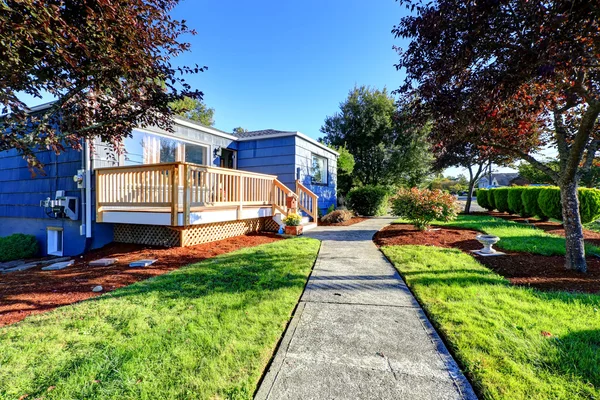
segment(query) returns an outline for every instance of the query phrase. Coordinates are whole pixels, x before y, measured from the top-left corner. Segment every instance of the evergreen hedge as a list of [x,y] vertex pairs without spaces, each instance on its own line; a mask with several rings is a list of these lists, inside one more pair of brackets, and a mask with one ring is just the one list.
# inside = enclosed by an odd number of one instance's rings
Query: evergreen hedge
[[491,207],[488,199],[489,197],[489,190],[487,189],[478,189],[477,192],[477,197],[476,195],[478,205],[483,208],[487,209],[489,211],[493,210],[493,207]]
[[521,196],[525,215],[529,217],[536,216],[542,219],[548,219],[543,214],[538,204],[538,199],[540,192],[545,188],[541,187],[524,187],[521,192]]
[[510,188],[506,187],[502,187],[491,190],[492,195],[493,194],[495,209],[500,212],[509,212],[508,199],[508,195]]
[[497,190],[495,189],[488,189],[487,192],[488,199],[487,200],[490,208],[489,209],[490,211],[496,209],[495,200],[493,193],[494,190]]
[[[517,214],[523,217],[529,217],[536,216],[543,220],[547,220],[551,218],[558,220],[562,220],[562,207],[559,187],[502,187],[485,190],[480,190],[481,195],[477,199],[479,205],[489,210],[495,209],[500,212],[508,212],[512,214]],[[600,219],[600,189],[580,188],[578,191],[581,221],[585,224]]]
[[540,210],[545,217],[560,220],[562,220],[562,212],[561,203],[560,192],[559,188],[555,187],[544,187],[540,192],[538,198],[538,203]]
[[508,191],[508,209],[511,214],[517,214],[523,217],[529,217],[525,211],[522,198],[522,193],[525,187],[511,187]]

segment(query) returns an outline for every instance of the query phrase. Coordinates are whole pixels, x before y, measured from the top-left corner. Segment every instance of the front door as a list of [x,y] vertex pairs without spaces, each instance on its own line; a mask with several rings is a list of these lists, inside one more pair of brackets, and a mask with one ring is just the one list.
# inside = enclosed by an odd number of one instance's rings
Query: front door
[[220,163],[220,167],[224,168],[235,169],[235,151],[227,149],[222,149],[221,152]]

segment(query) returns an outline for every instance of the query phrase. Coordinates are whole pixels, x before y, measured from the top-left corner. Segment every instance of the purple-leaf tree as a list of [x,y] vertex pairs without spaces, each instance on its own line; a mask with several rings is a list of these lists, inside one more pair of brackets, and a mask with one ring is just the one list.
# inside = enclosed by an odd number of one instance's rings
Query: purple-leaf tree
[[[50,0],[0,1],[0,110],[3,116],[0,120],[0,150],[17,149],[28,162],[32,170],[42,167],[36,157],[36,150],[49,149],[59,153],[67,147],[80,148],[83,139],[98,137],[118,148],[122,140],[137,126],[155,125],[165,129],[172,129],[172,111],[168,104],[185,96],[201,99],[202,93],[191,89],[184,79],[184,75],[201,72],[205,67],[175,67],[172,63],[174,58],[189,49],[189,44],[179,40],[182,34],[196,34],[182,21],[172,19],[168,13],[178,4],[177,0],[70,1]],[[57,100],[41,110],[30,110],[18,97],[24,93],[36,97],[49,94]]]

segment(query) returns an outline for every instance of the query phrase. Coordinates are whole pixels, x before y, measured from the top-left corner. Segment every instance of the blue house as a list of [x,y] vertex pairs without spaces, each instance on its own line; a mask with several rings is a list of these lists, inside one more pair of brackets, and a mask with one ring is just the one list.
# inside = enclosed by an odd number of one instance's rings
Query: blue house
[[32,175],[25,162],[15,150],[0,152],[0,237],[16,233],[33,234],[38,238],[43,255],[78,255],[89,249],[101,247],[113,241],[153,245],[184,246],[207,242],[260,230],[277,230],[286,215],[296,210],[304,216],[308,228],[314,226],[319,213],[336,204],[337,153],[300,132],[267,130],[234,135],[176,116],[173,133],[154,127],[137,128],[124,141],[124,152],[120,154],[98,139],[91,143],[82,143],[85,150],[80,152],[70,149],[57,156],[52,151],[40,151],[37,156],[44,165],[44,174]]

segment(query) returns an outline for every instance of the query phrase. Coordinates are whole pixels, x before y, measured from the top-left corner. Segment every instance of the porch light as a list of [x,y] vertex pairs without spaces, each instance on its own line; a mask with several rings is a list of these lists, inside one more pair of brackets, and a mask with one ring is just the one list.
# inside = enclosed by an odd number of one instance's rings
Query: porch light
[[216,157],[220,156],[221,151],[221,147],[220,146],[216,146],[213,151],[213,152],[214,157]]

